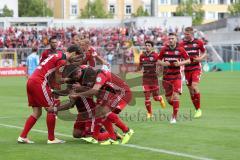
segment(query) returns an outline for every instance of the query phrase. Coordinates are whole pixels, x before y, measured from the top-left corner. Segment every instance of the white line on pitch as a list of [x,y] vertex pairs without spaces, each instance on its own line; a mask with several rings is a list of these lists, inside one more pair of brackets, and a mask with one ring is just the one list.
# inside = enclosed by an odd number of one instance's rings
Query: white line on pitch
[[0,117],[0,119],[6,119],[13,118],[17,118],[14,116],[7,116],[5,117]]
[[[197,156],[183,153],[172,151],[161,149],[147,147],[131,144],[124,144],[126,145],[121,145],[121,146],[143,150],[154,152],[167,154],[176,156],[189,158],[197,160],[212,160],[214,159],[203,157]],[[2,124],[0,122],[0,126],[6,127],[9,128],[24,129],[21,127],[12,125]],[[72,135],[63,134],[61,133],[55,132],[55,135],[66,137],[72,137]],[[31,129],[31,131],[37,132],[39,133],[43,133],[47,134],[47,131],[35,129]]]

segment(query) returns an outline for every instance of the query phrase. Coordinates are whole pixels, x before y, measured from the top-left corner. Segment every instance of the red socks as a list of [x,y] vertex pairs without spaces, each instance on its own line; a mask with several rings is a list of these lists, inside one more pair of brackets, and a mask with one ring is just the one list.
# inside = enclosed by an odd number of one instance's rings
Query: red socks
[[53,113],[47,113],[46,121],[48,130],[48,140],[52,140],[51,141],[55,139],[54,131],[55,129],[56,119],[56,115]]
[[192,95],[191,94],[191,98],[196,110],[200,108],[200,93],[196,93]]
[[152,112],[151,101],[149,100],[145,100],[145,105],[148,113],[152,114]]
[[118,115],[112,112],[107,116],[107,118],[108,120],[113,123],[124,132],[124,133],[128,131],[128,128],[118,116]]
[[[111,122],[107,119],[103,121],[101,120],[103,119],[98,119],[101,121],[96,121],[95,124],[93,135],[93,137],[99,141],[103,141],[108,139],[110,138],[114,140],[116,140],[116,135],[115,135],[113,127]],[[102,133],[100,133],[100,130],[102,126],[101,123],[102,123],[106,130],[106,132]]]
[[25,138],[26,138],[29,132],[36,122],[38,120],[33,116],[32,115],[26,120],[24,128],[20,136],[20,137]]
[[[55,138],[54,132],[55,128],[56,118],[54,113],[47,113],[46,124],[47,122],[48,134],[48,139],[50,140],[54,140]],[[27,120],[25,123],[25,125],[23,130],[20,136],[20,137],[25,138],[27,137],[27,135],[36,122],[38,120],[33,116],[31,115]]]
[[174,100],[172,101],[173,105],[173,113],[172,117],[175,118],[177,118],[177,114],[179,109],[179,100]]
[[103,123],[104,126],[109,135],[110,138],[114,140],[116,140],[116,134],[115,134],[113,126],[111,121],[108,120],[110,119],[106,119]]

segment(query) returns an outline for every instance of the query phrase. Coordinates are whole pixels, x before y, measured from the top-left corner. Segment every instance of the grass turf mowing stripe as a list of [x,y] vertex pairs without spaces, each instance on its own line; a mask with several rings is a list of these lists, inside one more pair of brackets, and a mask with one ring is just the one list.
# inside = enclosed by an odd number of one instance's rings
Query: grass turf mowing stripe
[[[121,145],[121,146],[133,148],[141,150],[144,150],[154,152],[167,154],[176,156],[189,158],[197,160],[212,160],[214,159],[203,157],[197,156],[184,153],[183,153],[172,151],[161,149],[147,147],[135,145],[133,144],[123,144],[125,145]],[[22,127],[11,125],[5,124],[1,124],[0,122],[0,126],[10,128],[23,129]],[[63,134],[61,133],[55,132],[55,135],[66,137],[72,137],[72,135]],[[47,134],[47,131],[35,129],[31,129],[31,131],[41,133]]]

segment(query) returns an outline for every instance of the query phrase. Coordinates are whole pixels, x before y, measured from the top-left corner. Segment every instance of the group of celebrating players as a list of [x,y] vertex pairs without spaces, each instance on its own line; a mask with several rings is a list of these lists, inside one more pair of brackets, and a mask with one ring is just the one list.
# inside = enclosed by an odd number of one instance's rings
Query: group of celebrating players
[[[104,145],[115,144],[126,144],[132,137],[134,130],[130,128],[120,119],[118,115],[127,105],[131,101],[132,95],[130,88],[122,79],[115,74],[110,72],[109,65],[104,59],[100,57],[90,45],[89,39],[83,39],[78,35],[73,35],[73,44],[65,52],[56,49],[57,43],[56,37],[51,37],[50,42],[51,48],[42,53],[39,66],[28,79],[27,84],[27,93],[29,106],[31,106],[33,111],[26,121],[24,128],[17,140],[20,143],[35,143],[27,138],[28,133],[42,114],[42,106],[47,112],[46,120],[48,131],[48,144],[52,144],[65,143],[65,141],[56,138],[54,133],[56,121],[56,116],[59,111],[66,110],[76,106],[78,112],[73,129],[73,138],[79,138],[87,142]],[[182,72],[184,72],[188,88],[190,92],[191,98],[196,110],[194,117],[199,118],[202,114],[200,107],[200,93],[198,88],[201,72],[201,62],[206,56],[205,49],[202,41],[193,38],[193,28],[188,26],[185,30],[185,38],[182,42],[177,42],[177,35],[171,32],[168,37],[169,43],[161,49],[160,54],[155,52],[153,42],[149,41],[145,41],[145,50],[140,56],[140,61],[138,70],[143,70],[143,79],[142,84],[145,97],[145,104],[147,111],[147,118],[153,117],[150,96],[153,95],[154,100],[159,101],[163,109],[166,106],[163,98],[159,93],[159,78],[160,68],[163,67],[163,73],[162,85],[165,91],[165,95],[168,103],[173,106],[173,113],[170,123],[176,123],[179,106],[179,96],[182,91]],[[67,103],[61,103],[58,96],[68,96],[69,99]],[[95,69],[95,60],[98,60],[102,65],[101,69]],[[116,131],[114,125],[123,132],[120,134]],[[63,89],[65,83],[67,87]]]

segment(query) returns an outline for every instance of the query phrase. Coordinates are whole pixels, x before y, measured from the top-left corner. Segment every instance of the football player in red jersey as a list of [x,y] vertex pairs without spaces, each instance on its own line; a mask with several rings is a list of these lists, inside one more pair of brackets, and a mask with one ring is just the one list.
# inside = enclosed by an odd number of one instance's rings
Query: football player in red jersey
[[47,58],[48,58],[49,55],[63,53],[63,51],[59,49],[57,49],[57,42],[58,44],[57,38],[56,36],[52,36],[49,40],[50,44],[50,48],[45,50],[45,51],[41,53],[40,62],[40,63],[42,62]]
[[[131,100],[131,92],[129,86],[122,80],[117,76],[106,69],[100,69],[102,70],[98,70],[96,75],[95,76],[94,80],[94,84],[92,88],[85,92],[71,94],[70,97],[74,99],[81,96],[86,97],[93,96],[94,94],[97,98],[97,105],[102,106],[106,106],[109,108],[111,112],[109,112],[106,116],[106,121],[114,124],[123,131],[124,135],[122,141],[123,144],[127,143],[131,137],[134,132],[133,131],[133,130],[128,128],[118,116],[117,114],[119,114],[126,106]],[[111,139],[107,141],[102,143],[103,145],[112,144],[116,143],[116,136],[112,135],[113,131],[108,131],[110,134]],[[95,131],[93,132],[97,132],[99,131]]]
[[159,101],[163,109],[164,107],[165,109],[165,103],[163,99],[159,94],[158,74],[159,70],[157,69],[159,69],[157,65],[158,55],[159,54],[154,51],[154,43],[151,41],[146,41],[145,44],[146,51],[143,52],[140,56],[140,62],[138,70],[142,70],[143,68],[143,79],[142,84],[145,97],[145,105],[148,113],[147,114],[147,118],[151,118],[152,116],[152,112],[151,99],[150,101],[151,93],[155,101]]
[[176,123],[177,114],[179,109],[179,95],[181,94],[182,90],[182,86],[181,75],[180,66],[182,66],[190,63],[190,59],[189,56],[183,47],[180,47],[177,42],[177,37],[175,33],[169,33],[169,38],[168,36],[169,44],[165,46],[161,49],[159,56],[159,60],[158,63],[162,66],[164,66],[163,71],[163,86],[165,90],[165,95],[169,104],[173,106],[173,112],[172,117],[170,123]]
[[99,55],[98,54],[95,49],[91,46],[90,45],[90,41],[88,39],[84,39],[80,41],[80,47],[84,50],[85,56],[85,58],[83,62],[83,65],[91,65],[89,66],[95,67],[96,65],[96,60],[100,62],[101,64],[109,66],[109,64]]
[[195,107],[196,111],[195,110],[194,118],[198,118],[202,116],[202,112],[200,108],[200,93],[198,85],[199,85],[201,73],[202,72],[201,61],[206,58],[207,55],[205,51],[204,43],[203,41],[199,39],[195,39],[193,36],[194,32],[192,27],[186,27],[185,30],[184,34],[185,36],[183,40],[183,41],[180,42],[180,46],[184,47],[184,48],[189,55],[190,57],[191,63],[184,66],[184,70],[186,82],[187,85],[190,93],[192,102]]
[[[48,111],[58,111],[68,109],[72,107],[76,104],[79,112],[77,119],[74,125],[74,129],[73,136],[77,138],[81,138],[86,141],[93,143],[97,143],[99,141],[108,140],[100,143],[104,145],[111,144],[117,144],[120,142],[115,141],[117,137],[112,125],[113,122],[122,129],[125,134],[123,138],[122,143],[127,143],[133,133],[119,118],[116,114],[118,114],[124,108],[131,98],[131,94],[128,86],[121,81],[118,77],[114,75],[110,75],[110,72],[103,69],[99,70],[95,70],[89,66],[83,65],[69,75],[70,78],[77,82],[72,85],[72,89],[78,93],[88,91],[79,97],[81,93],[75,96],[74,100],[70,97],[70,103],[65,105],[65,104],[55,107],[48,108]],[[89,90],[90,88],[90,93],[94,90],[91,89],[96,82],[96,79],[98,82],[101,78],[95,78],[98,74],[102,75],[102,74],[106,75],[111,82],[106,82],[107,84],[103,85],[97,94],[97,102],[96,106],[92,99],[94,94],[89,94]],[[99,133],[100,129],[103,124],[107,132]],[[82,138],[86,136],[86,134],[93,137]],[[107,118],[100,118],[106,116],[107,114]],[[94,132],[91,131],[94,126]],[[117,86],[121,84],[121,87]],[[106,78],[105,75],[103,78]],[[110,112],[113,111],[113,113]]]
[[[33,111],[33,112],[27,120],[25,124],[24,128],[22,132],[18,138],[18,142],[21,143],[33,143],[35,142],[28,140],[27,136],[29,132],[36,122],[41,115],[42,113],[42,107],[46,108],[54,106],[54,98],[50,88],[48,84],[48,76],[53,72],[57,70],[61,71],[64,66],[68,61],[72,61],[73,57],[75,54],[79,54],[80,50],[78,46],[70,46],[65,55],[64,53],[54,54],[50,56],[41,63],[34,72],[29,78],[27,82],[27,93],[29,106],[31,106]],[[53,113],[49,113],[48,111],[46,120],[48,131],[48,139],[47,143],[49,144],[60,143],[64,143],[64,141],[59,139],[55,138],[54,132],[55,128],[56,115]],[[61,73],[57,72],[56,71],[57,76],[55,77],[61,77]]]

